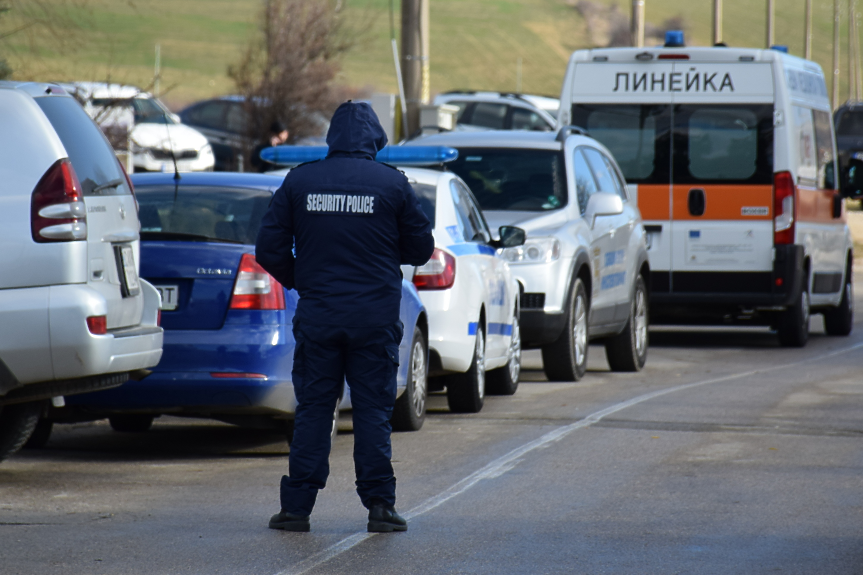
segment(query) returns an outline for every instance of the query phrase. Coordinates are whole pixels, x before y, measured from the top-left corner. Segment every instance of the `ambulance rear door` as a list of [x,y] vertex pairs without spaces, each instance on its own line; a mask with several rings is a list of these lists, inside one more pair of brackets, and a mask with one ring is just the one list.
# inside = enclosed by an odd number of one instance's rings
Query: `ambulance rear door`
[[670,245],[671,292],[679,294],[736,293],[770,292],[773,263],[773,220],[774,90],[772,64],[768,62],[701,63],[678,61],[671,75],[677,88],[673,93],[672,123]]

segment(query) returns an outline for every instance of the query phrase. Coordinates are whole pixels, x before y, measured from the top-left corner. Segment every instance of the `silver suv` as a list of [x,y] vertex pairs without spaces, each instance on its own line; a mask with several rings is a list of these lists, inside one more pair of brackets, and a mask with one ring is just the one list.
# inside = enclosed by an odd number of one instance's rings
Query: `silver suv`
[[514,130],[547,131],[555,130],[556,118],[548,112],[535,105],[529,96],[517,94],[490,92],[472,92],[456,91],[440,94],[434,98],[434,105],[449,104],[460,108],[455,119],[459,125],[478,128]]
[[0,423],[0,460],[15,452],[29,438],[50,398],[59,406],[63,396],[117,386],[127,380],[131,373],[156,365],[161,357],[163,332],[158,325],[160,298],[154,287],[138,277],[139,245],[139,220],[131,185],[105,137],[76,101],[61,88],[51,84],[0,82],[0,199]]
[[526,244],[503,252],[521,286],[521,336],[525,348],[541,348],[546,376],[553,381],[576,381],[585,373],[589,339],[605,343],[607,359],[613,371],[639,371],[646,361],[648,342],[648,287],[649,269],[645,232],[635,198],[630,198],[619,168],[606,148],[577,128],[567,127],[553,134],[504,131],[453,132],[416,139],[410,144],[451,146],[459,151],[458,159],[445,165],[469,184],[493,230],[502,225],[516,225],[527,231]]

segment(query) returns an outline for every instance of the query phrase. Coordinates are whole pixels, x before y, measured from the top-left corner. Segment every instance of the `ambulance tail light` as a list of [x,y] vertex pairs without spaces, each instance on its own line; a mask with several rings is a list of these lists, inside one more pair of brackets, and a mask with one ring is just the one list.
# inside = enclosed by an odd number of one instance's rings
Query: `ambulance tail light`
[[431,259],[424,265],[417,268],[413,278],[413,282],[417,290],[439,290],[451,288],[454,285],[456,260],[453,256],[441,250],[436,248],[433,253]]
[[230,309],[254,310],[285,310],[285,305],[284,291],[282,285],[259,265],[252,254],[248,253],[242,256],[230,304]]
[[774,245],[784,245],[793,244],[795,235],[796,188],[792,174],[788,172],[779,172],[774,175]]

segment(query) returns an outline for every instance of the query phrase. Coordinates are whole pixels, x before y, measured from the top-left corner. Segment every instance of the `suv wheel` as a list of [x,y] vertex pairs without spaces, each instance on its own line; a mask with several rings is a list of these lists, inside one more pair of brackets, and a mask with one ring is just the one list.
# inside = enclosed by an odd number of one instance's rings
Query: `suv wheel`
[[17,452],[26,442],[36,427],[39,420],[43,405],[43,402],[28,402],[16,404],[0,406],[0,461]]
[[644,280],[640,274],[636,280],[634,297],[631,302],[629,320],[621,333],[608,339],[605,344],[607,360],[612,371],[617,372],[636,372],[642,369],[646,361],[648,346],[648,300]]
[[478,413],[482,408],[484,403],[485,387],[485,340],[482,322],[478,322],[476,334],[476,343],[472,360],[469,368],[466,373],[449,375],[447,379],[447,399],[450,410],[457,413]]
[[589,302],[582,280],[578,277],[574,283],[569,307],[566,318],[565,328],[558,340],[549,345],[542,347],[542,355],[545,373],[549,381],[578,381],[586,371],[588,348],[587,325],[589,314]]

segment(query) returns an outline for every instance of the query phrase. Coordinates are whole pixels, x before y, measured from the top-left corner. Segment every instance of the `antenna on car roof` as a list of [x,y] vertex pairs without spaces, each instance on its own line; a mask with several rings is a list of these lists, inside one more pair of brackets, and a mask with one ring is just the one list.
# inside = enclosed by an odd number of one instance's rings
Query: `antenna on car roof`
[[174,168],[174,180],[179,181],[181,178],[175,154],[173,147],[173,142],[171,138],[171,134],[168,126],[169,122],[167,113],[163,110],[162,114],[165,122],[166,130],[168,138],[168,145],[172,160]]

